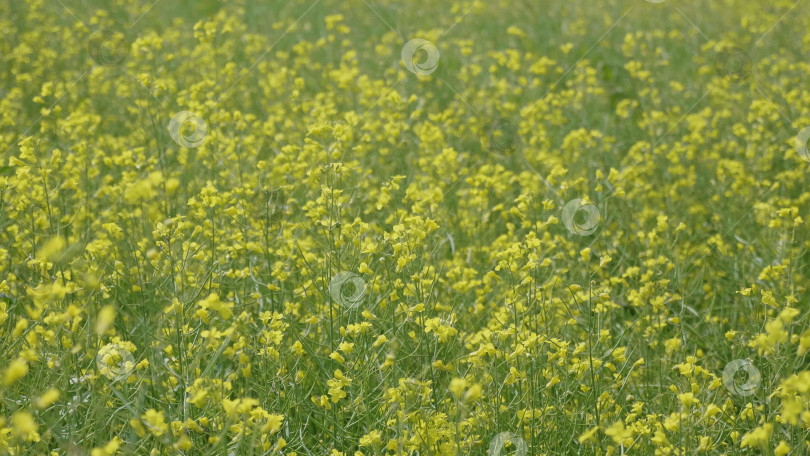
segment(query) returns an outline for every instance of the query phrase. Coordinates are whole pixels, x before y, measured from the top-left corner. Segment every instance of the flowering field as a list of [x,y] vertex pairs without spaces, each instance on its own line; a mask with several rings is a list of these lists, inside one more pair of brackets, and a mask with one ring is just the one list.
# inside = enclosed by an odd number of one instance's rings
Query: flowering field
[[330,456],[687,455],[805,455],[810,453],[810,151],[810,12],[808,3],[794,0],[420,1],[362,0],[6,0],[0,8],[0,455],[326,455]]

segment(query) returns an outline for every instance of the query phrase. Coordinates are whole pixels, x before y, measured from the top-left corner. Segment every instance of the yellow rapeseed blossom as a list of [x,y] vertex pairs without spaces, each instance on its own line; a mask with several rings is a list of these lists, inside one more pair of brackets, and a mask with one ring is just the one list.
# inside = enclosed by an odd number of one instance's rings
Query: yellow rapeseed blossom
[[4,388],[10,386],[25,376],[29,370],[28,363],[25,359],[17,358],[11,362],[9,366],[4,370],[2,379]]

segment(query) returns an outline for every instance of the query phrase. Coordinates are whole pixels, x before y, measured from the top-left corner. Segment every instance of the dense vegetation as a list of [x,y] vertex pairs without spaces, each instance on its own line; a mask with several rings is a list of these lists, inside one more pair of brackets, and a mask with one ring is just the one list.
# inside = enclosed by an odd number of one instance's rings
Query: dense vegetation
[[810,450],[809,211],[810,207],[809,5],[791,1],[547,1],[234,0],[8,0],[0,9],[0,454],[23,455],[505,455],[804,455]]

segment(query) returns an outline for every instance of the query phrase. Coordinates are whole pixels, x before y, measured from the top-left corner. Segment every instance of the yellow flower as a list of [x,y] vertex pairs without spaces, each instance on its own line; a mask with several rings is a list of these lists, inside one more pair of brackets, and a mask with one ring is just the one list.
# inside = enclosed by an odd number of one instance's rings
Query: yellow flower
[[381,432],[377,430],[373,430],[360,438],[359,445],[361,447],[369,447],[379,445],[382,441],[382,436]]
[[791,449],[790,444],[789,446],[785,440],[781,440],[777,447],[774,450],[774,455],[777,456],[785,456],[790,453]]
[[268,414],[266,417],[267,421],[264,427],[264,432],[268,432],[271,434],[278,432],[281,428],[284,419],[284,415],[280,414]]
[[372,347],[376,348],[388,341],[387,337],[383,334],[379,336],[378,336],[374,343],[373,342]]
[[3,386],[8,387],[13,384],[18,380],[25,376],[28,372],[28,364],[26,360],[18,358],[13,361],[10,364],[6,369],[3,375]]
[[630,439],[633,435],[631,431],[626,429],[622,421],[617,421],[612,425],[604,430],[605,434],[612,438],[613,441],[617,444],[622,444],[626,440]]
[[660,447],[667,447],[671,445],[671,443],[668,439],[665,432],[661,429],[657,429],[651,439],[651,441]]
[[141,417],[148,430],[155,436],[159,437],[168,432],[169,428],[166,422],[162,411],[158,411],[154,409],[148,409]]
[[579,436],[578,441],[581,445],[582,444],[590,442],[595,442],[595,435],[599,428],[598,426],[594,426],[587,430]]
[[678,398],[684,406],[688,408],[694,405],[699,405],[700,401],[694,397],[694,394],[690,392],[691,393],[683,393],[678,395]]
[[348,355],[352,353],[354,349],[354,344],[349,342],[343,342],[339,345],[338,349]]
[[37,431],[38,427],[32,414],[26,411],[21,411],[14,414],[11,421],[11,433],[18,438],[28,442],[37,442],[40,440],[40,436]]
[[58,400],[60,396],[60,391],[54,388],[50,388],[38,398],[34,401],[37,408],[44,409],[48,407]]
[[466,392],[464,396],[465,401],[472,403],[474,403],[480,399],[482,392],[482,386],[476,383],[470,386]]
[[114,456],[118,451],[122,441],[119,437],[115,437],[102,447],[100,448],[94,448],[91,452],[91,456]]
[[452,394],[457,398],[461,398],[464,392],[467,387],[467,381],[462,378],[453,378],[450,383],[449,389]]
[[177,450],[182,451],[186,451],[190,450],[193,446],[191,439],[184,433],[172,446]]
[[740,447],[743,448],[749,447],[758,448],[763,448],[768,445],[771,436],[772,428],[772,423],[766,423],[743,435]]
[[591,250],[590,247],[585,247],[587,248],[582,249],[580,253],[581,256],[583,261],[588,262],[590,257]]
[[38,251],[36,257],[42,259],[46,259],[50,261],[55,261],[59,259],[66,244],[65,239],[61,236],[56,236],[51,238],[42,245]]
[[799,343],[797,351],[797,356],[804,356],[810,349],[810,329],[806,329],[801,335],[799,339]]
[[706,408],[706,410],[704,414],[704,417],[711,418],[715,417],[718,414],[722,413],[722,409],[714,404],[708,404]]
[[209,310],[216,311],[222,319],[230,319],[233,315],[233,303],[221,301],[218,294],[212,293],[204,299],[197,303],[199,309],[195,312],[206,324],[210,315]]
[[342,389],[350,385],[353,380],[345,376],[341,370],[335,370],[334,374],[334,378],[327,381],[327,385],[329,386],[329,394],[333,403],[336,403],[347,396],[347,393]]
[[114,321],[116,314],[115,307],[111,305],[107,305],[102,308],[99,312],[96,323],[95,329],[95,333],[99,335],[104,334]]
[[341,364],[345,364],[345,359],[340,353],[336,352],[332,352],[329,356],[331,359]]

